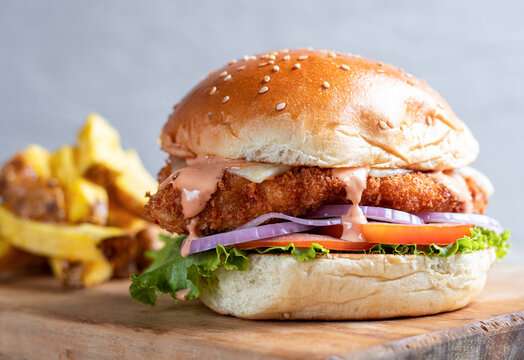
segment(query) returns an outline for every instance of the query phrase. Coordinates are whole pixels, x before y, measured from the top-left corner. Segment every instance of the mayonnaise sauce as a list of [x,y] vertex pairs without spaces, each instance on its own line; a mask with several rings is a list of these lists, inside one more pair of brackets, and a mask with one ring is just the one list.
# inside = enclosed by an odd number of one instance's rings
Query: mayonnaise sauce
[[427,174],[436,181],[443,184],[457,200],[463,204],[465,213],[472,213],[474,208],[473,203],[472,195],[470,190],[465,180],[461,175],[454,171],[437,171]]
[[366,187],[368,174],[369,174],[369,167],[360,167],[358,168],[336,168],[332,169],[332,175],[340,180],[344,184],[346,192],[346,199],[351,201],[352,205],[347,213],[341,218],[341,223],[343,230],[341,239],[351,241],[363,241],[361,236],[360,225],[368,222],[362,211],[358,206],[361,200],[362,194]]

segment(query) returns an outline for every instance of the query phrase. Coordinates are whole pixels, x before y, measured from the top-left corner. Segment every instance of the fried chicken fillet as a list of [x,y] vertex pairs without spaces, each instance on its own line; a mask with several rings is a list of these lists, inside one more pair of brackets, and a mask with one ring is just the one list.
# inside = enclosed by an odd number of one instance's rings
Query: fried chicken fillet
[[[283,174],[259,183],[255,183],[226,171],[218,185],[217,190],[198,217],[196,229],[198,234],[202,236],[232,230],[263,214],[276,212],[299,217],[326,204],[346,204],[346,194],[344,186],[341,181],[331,175],[331,169],[324,169],[316,167],[296,167]],[[366,187],[359,205],[384,207],[409,212],[429,211],[450,212],[465,212],[465,204],[452,193],[445,185],[423,172],[413,172],[389,177],[368,177]],[[146,218],[171,232],[186,233],[190,219],[185,219],[182,213],[180,190],[174,189],[170,186],[166,186],[150,197],[150,201],[146,207]],[[474,212],[482,213],[487,203],[487,197],[473,180],[468,179],[467,183],[473,202]],[[160,183],[171,174],[169,164],[159,172],[158,179]]]

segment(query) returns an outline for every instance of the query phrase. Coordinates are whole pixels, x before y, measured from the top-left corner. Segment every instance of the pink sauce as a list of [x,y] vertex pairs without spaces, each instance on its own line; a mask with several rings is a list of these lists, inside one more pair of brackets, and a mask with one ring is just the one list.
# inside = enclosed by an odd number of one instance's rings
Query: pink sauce
[[198,238],[198,236],[196,228],[198,221],[198,217],[193,217],[187,227],[189,232],[188,236],[187,237],[183,243],[181,250],[180,248],[180,253],[182,257],[187,257],[189,254],[191,243],[193,240]]
[[184,257],[189,255],[191,241],[198,238],[196,227],[198,219],[196,216],[203,210],[213,194],[216,192],[219,182],[227,168],[239,168],[249,165],[249,162],[242,160],[232,160],[213,157],[198,157],[191,159],[186,159],[187,165],[175,171],[164,181],[160,185],[160,189],[170,185],[175,189],[181,190],[181,199],[182,211],[185,219],[191,219],[188,226],[189,234],[185,241],[180,254]]
[[199,214],[205,207],[212,195],[216,192],[218,184],[226,168],[244,167],[250,164],[244,160],[231,160],[212,157],[198,157],[193,159],[187,159],[187,166],[181,168],[172,173],[160,186],[161,189],[169,185],[171,185],[182,192],[181,201],[183,214],[186,219],[191,218]]
[[369,167],[360,167],[358,168],[336,168],[332,169],[332,175],[344,183],[346,192],[346,200],[350,200],[353,205],[349,210],[342,218],[342,225],[343,231],[341,239],[349,241],[364,241],[361,236],[360,225],[368,222],[362,211],[358,206],[361,200],[362,194],[366,187],[369,170]]
[[473,213],[473,201],[471,192],[464,178],[459,174],[453,171],[436,171],[427,174],[432,178],[439,183],[443,184],[450,191],[452,195],[456,198],[463,204],[465,213]]
[[189,300],[185,297],[189,294],[190,290],[191,289],[187,288],[185,289],[179,290],[175,292],[175,296],[178,300],[182,301],[186,301]]

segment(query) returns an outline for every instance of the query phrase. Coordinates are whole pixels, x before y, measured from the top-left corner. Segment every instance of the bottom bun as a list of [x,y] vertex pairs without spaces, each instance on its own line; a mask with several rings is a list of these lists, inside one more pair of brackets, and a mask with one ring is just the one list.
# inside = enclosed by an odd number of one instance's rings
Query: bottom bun
[[479,294],[485,284],[487,271],[494,262],[495,254],[493,248],[466,254],[458,254],[445,258],[416,255],[399,255],[333,254],[306,262],[300,262],[290,255],[275,255],[259,254],[249,255],[249,265],[246,271],[230,271],[220,268],[214,277],[202,279],[200,300],[209,308],[219,313],[249,319],[306,319],[329,320],[372,319],[426,315],[463,308]]

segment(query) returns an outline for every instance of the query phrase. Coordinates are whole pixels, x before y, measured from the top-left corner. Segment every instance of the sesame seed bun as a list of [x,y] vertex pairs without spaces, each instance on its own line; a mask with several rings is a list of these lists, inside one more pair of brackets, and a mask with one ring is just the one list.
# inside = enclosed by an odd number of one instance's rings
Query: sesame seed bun
[[407,316],[420,316],[458,309],[467,305],[479,294],[485,284],[487,271],[494,262],[495,254],[493,248],[465,254],[455,254],[448,258],[433,257],[420,255],[336,254],[300,263],[290,255],[249,255],[249,268],[245,271],[229,271],[219,267],[213,278],[202,278],[200,299],[205,305],[218,313],[251,319],[274,319],[333,320],[376,319]]
[[473,162],[478,153],[478,144],[467,127],[453,112],[446,102],[424,82],[393,66],[376,61],[330,51],[298,50],[283,50],[255,56],[247,56],[212,73],[192,90],[175,108],[161,134],[162,149],[173,155],[183,157],[206,155],[253,161],[297,165],[328,167],[355,167],[368,165],[374,168],[404,168],[417,170],[451,169],[465,166]]

